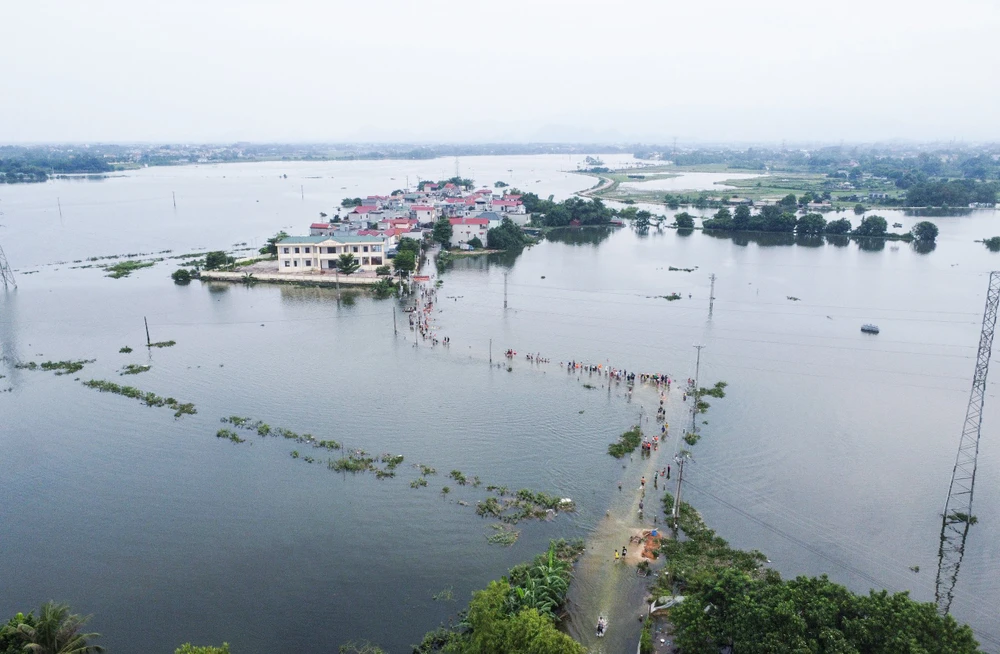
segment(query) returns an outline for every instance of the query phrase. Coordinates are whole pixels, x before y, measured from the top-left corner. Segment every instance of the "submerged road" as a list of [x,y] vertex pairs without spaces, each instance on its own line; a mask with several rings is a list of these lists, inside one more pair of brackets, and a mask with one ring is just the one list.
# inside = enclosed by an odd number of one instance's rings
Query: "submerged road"
[[[691,400],[682,401],[683,385],[675,383],[667,394],[664,406],[670,428],[667,439],[647,458],[640,455],[641,449],[622,460],[621,491],[616,487],[608,489],[608,511],[587,540],[585,551],[576,565],[569,595],[570,619],[566,628],[572,637],[586,646],[590,652],[621,653],[635,651],[641,630],[641,618],[647,614],[645,599],[654,577],[643,578],[635,574],[643,546],[628,542],[631,536],[641,530],[664,526],[665,518],[661,501],[666,486],[673,488],[674,478],[656,477],[668,464],[672,465],[677,443],[690,419]],[[655,386],[636,384],[632,400],[638,420],[641,409],[643,435],[651,438],[660,433],[660,423],[655,420],[659,399]],[[601,615],[609,619],[609,627],[605,638],[596,638],[596,622]],[[614,552],[624,546],[629,550],[626,562],[615,560]],[[613,442],[620,433],[609,433],[608,443]],[[639,517],[639,500],[644,504],[643,515]],[[661,565],[653,562],[654,575]],[[640,484],[643,477],[647,480],[644,490]],[[619,387],[624,392],[624,383]]]

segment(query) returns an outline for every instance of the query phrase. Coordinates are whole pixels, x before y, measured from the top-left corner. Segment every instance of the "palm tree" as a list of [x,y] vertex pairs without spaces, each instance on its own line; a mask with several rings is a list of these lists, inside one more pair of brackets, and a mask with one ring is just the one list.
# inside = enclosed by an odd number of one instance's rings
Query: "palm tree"
[[23,650],[32,654],[87,654],[104,652],[104,647],[88,644],[88,640],[100,637],[98,633],[79,633],[91,617],[71,614],[68,604],[59,604],[50,601],[42,605],[39,616],[33,625],[23,622],[9,629],[11,634],[23,642]]

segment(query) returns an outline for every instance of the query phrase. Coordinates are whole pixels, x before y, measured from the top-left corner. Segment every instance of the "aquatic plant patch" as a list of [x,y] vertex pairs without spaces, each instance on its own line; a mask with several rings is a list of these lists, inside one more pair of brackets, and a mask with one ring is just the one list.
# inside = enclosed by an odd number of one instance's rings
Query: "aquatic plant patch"
[[182,403],[171,397],[163,398],[151,392],[147,392],[130,386],[122,386],[106,380],[90,380],[82,382],[85,386],[104,392],[108,392],[138,400],[151,407],[166,407],[174,410],[174,418],[179,418],[186,414],[191,415],[198,413],[193,403]]
[[615,458],[620,458],[634,451],[640,445],[642,437],[642,432],[640,426],[635,426],[622,434],[617,442],[608,446],[608,453]]
[[15,365],[16,369],[54,371],[56,375],[63,375],[75,373],[82,369],[86,364],[93,363],[95,359],[89,360],[69,360],[54,362],[50,361],[46,361],[39,364],[35,362],[19,363]]

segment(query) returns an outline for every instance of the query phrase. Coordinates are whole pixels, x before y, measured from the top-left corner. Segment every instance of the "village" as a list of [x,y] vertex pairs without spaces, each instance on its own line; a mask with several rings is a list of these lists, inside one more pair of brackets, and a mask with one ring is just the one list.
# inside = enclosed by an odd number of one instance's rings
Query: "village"
[[442,218],[447,218],[452,228],[451,246],[464,250],[483,248],[490,229],[500,226],[505,217],[521,226],[526,225],[530,218],[517,194],[496,193],[488,188],[467,191],[451,181],[444,183],[422,182],[416,191],[397,191],[389,195],[377,195],[345,201],[349,206],[340,208],[328,222],[315,222],[309,225],[309,234],[288,236],[276,242],[278,262],[268,262],[272,273],[282,275],[320,275],[337,273],[341,254],[353,254],[359,266],[354,281],[371,281],[379,268],[389,264],[401,239],[410,238],[419,241],[431,233],[436,222]]

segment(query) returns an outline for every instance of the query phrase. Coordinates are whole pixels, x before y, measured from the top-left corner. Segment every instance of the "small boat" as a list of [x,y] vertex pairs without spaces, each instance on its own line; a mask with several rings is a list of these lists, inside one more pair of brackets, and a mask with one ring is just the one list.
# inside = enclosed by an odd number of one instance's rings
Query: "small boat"
[[903,227],[902,223],[899,223],[897,222],[892,224],[893,228],[901,228]]
[[596,637],[603,638],[606,632],[608,625],[608,621],[606,617],[601,616],[597,622],[596,631]]
[[861,331],[865,333],[878,334],[880,330],[878,326],[873,324],[863,324],[861,327]]

